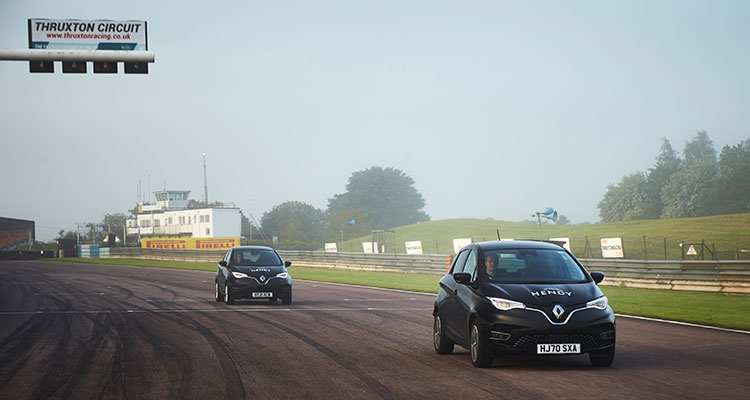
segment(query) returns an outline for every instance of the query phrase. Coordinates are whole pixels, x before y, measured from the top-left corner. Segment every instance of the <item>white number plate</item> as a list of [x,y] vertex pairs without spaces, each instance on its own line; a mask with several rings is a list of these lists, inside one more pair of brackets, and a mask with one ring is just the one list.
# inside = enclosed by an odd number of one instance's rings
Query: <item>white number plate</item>
[[253,292],[252,295],[253,298],[268,298],[273,297],[273,292]]
[[572,344],[537,344],[537,354],[580,354],[580,343],[574,343]]

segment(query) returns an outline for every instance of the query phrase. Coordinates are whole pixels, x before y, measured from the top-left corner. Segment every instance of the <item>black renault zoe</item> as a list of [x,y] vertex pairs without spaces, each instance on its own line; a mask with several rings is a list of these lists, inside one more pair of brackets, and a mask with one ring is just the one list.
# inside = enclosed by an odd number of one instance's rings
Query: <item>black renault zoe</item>
[[230,249],[219,263],[215,283],[215,300],[219,302],[223,301],[227,304],[233,304],[236,299],[245,298],[258,300],[265,299],[273,303],[280,298],[285,305],[291,304],[292,298],[292,279],[286,268],[291,265],[290,261],[283,262],[277,252],[273,248],[262,246],[239,246]]
[[457,344],[470,350],[472,364],[476,367],[491,367],[494,357],[514,353],[541,355],[563,355],[588,353],[591,363],[596,366],[610,366],[615,356],[615,316],[606,298],[597,285],[605,276],[600,272],[588,272],[571,253],[554,243],[528,241],[502,241],[475,243],[463,248],[456,257],[449,271],[439,282],[440,286],[433,311],[434,319],[433,339],[435,351],[439,354],[449,354]]

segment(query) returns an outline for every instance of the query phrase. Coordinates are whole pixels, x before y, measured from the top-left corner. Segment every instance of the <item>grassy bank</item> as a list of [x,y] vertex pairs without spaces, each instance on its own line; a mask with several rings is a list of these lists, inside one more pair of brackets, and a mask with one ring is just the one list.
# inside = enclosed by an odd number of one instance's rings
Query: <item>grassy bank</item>
[[[633,221],[579,225],[559,225],[546,223],[542,225],[543,237],[568,237],[574,254],[579,257],[600,258],[600,238],[622,237],[626,258],[660,260],[667,259],[682,259],[679,243],[700,243],[704,241],[710,250],[714,245],[720,259],[750,258],[750,253],[736,253],[736,249],[750,249],[750,212],[745,214],[721,215],[707,217]],[[453,254],[452,239],[457,238],[471,238],[475,242],[497,239],[496,229],[500,231],[502,238],[528,238],[539,239],[539,228],[536,222],[513,222],[490,219],[448,219],[403,226],[395,228],[395,247],[397,253],[405,253],[405,241],[421,241],[424,254]],[[339,251],[362,252],[362,242],[370,242],[371,236],[367,235],[338,244]],[[392,252],[393,239],[389,236],[386,251]],[[585,250],[587,239],[592,252]],[[704,257],[711,260],[711,255],[706,251]],[[697,256],[687,256],[686,259],[697,259]]]
[[[602,291],[608,296],[610,304],[617,313],[642,316],[750,331],[750,296],[712,293],[638,289],[607,286],[601,286]],[[288,268],[292,276],[297,279],[321,281],[433,293],[437,293],[439,276],[430,275],[359,271],[337,269],[293,267]],[[216,271],[216,264],[134,259],[72,259],[49,259],[84,263],[182,269],[208,271]]]

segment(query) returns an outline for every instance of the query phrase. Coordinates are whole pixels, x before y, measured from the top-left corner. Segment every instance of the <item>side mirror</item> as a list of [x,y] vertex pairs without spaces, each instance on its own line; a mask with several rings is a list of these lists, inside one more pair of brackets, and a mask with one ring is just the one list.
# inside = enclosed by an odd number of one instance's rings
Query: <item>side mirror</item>
[[604,277],[604,273],[596,271],[592,271],[594,272],[590,272],[590,274],[596,284],[598,284],[603,281]]
[[466,285],[470,283],[471,279],[471,274],[470,274],[466,272],[459,272],[453,274],[453,277],[457,283],[464,284]]
[[228,265],[226,261],[225,260],[221,260],[219,263],[220,266],[226,267]]
[[284,263],[285,267],[288,267],[292,265],[292,262],[290,261],[285,261]]

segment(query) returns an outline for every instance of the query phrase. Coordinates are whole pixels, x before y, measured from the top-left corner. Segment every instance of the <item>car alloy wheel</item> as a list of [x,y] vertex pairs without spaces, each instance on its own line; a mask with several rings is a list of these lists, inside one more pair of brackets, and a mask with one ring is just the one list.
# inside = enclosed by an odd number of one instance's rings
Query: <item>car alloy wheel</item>
[[219,286],[218,282],[215,282],[215,301],[220,302],[222,301],[222,297],[220,292],[219,290]]
[[224,296],[224,301],[227,305],[231,305],[234,304],[234,298],[230,293],[230,287],[227,285],[225,285]]
[[490,350],[488,347],[488,337],[484,335],[477,321],[474,321],[471,326],[470,341],[470,349],[472,365],[479,368],[485,368],[491,366],[494,358],[489,354]]
[[476,363],[478,356],[478,339],[479,341],[478,334],[478,329],[475,324],[472,326],[471,335],[471,343],[470,347],[471,355],[472,362]]
[[437,354],[450,354],[453,350],[454,344],[451,340],[447,338],[442,328],[442,320],[439,315],[436,315],[434,319],[433,332],[434,348]]

